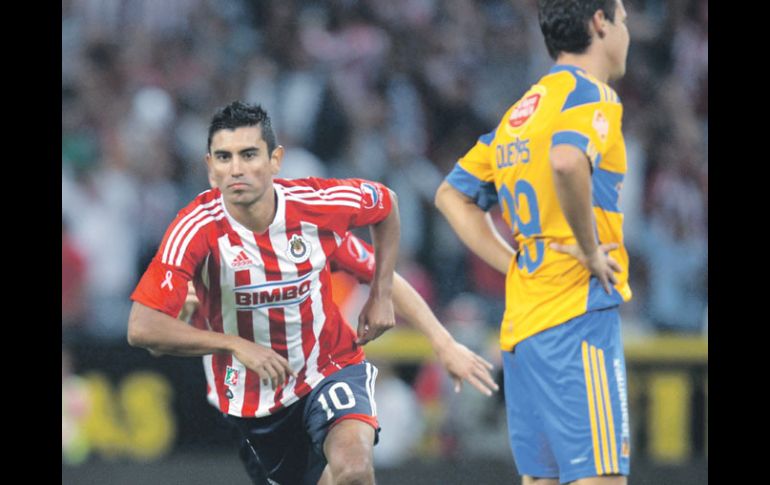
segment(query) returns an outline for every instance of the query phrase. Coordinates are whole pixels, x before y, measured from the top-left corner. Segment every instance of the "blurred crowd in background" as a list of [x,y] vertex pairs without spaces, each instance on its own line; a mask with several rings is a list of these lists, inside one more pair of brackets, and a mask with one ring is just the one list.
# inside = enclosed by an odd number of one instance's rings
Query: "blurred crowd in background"
[[[536,0],[250,0],[62,0],[62,337],[124,340],[131,292],[154,254],[166,228],[179,209],[209,186],[204,159],[208,123],[216,109],[236,99],[262,104],[272,117],[279,143],[287,149],[280,177],[362,177],[384,182],[398,193],[402,225],[399,271],[419,290],[440,318],[462,339],[497,333],[504,303],[504,278],[468,252],[433,206],[435,190],[454,164],[551,65],[538,25]],[[621,197],[634,300],[622,307],[626,331],[646,335],[665,333],[707,334],[708,126],[708,0],[625,0],[632,41],[625,78],[613,84],[625,105],[623,119],[629,166]],[[503,234],[507,232],[498,211],[492,213]],[[487,413],[483,405],[466,412]]]

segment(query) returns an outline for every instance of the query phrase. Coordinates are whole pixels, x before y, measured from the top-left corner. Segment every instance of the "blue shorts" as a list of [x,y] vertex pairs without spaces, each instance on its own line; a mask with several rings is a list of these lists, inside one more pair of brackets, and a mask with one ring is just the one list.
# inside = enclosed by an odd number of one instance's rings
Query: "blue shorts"
[[518,344],[512,352],[503,352],[504,368],[504,386],[510,442],[517,468],[522,475],[545,478],[557,478],[563,483],[587,477],[616,474],[629,475],[630,444],[625,365],[618,312],[616,308],[592,311],[528,338]]
[[343,419],[354,419],[370,423],[375,429],[375,445],[378,440],[380,430],[376,417],[376,404],[374,400],[374,386],[378,369],[367,361],[344,368],[322,380],[312,391],[297,402],[271,416],[260,418],[241,418],[223,414],[226,420],[238,428],[241,438],[239,454],[253,483],[261,485],[316,485],[327,463],[323,450],[323,445],[330,428]]

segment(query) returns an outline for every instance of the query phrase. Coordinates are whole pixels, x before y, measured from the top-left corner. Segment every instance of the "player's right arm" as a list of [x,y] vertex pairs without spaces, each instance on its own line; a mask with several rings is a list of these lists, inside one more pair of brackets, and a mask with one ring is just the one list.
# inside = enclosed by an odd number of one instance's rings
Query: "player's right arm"
[[488,264],[502,273],[506,275],[511,259],[514,255],[514,250],[502,237],[496,229],[485,211],[480,208],[473,199],[462,193],[445,180],[438,188],[435,198],[435,205],[446,218],[450,225],[464,244],[472,251]]
[[511,260],[516,252],[503,238],[494,226],[487,212],[497,201],[497,194],[494,183],[494,173],[490,161],[493,155],[492,143],[496,135],[496,130],[478,138],[477,142],[456,164],[454,168],[438,188],[435,198],[435,205],[444,216],[463,243],[473,252],[488,264],[502,273],[506,275]]
[[199,356],[216,353],[228,353],[234,356],[248,368],[258,373],[264,382],[271,381],[274,387],[288,381],[289,376],[294,374],[287,361],[273,350],[237,336],[197,329],[174,317],[135,301],[130,312],[128,327],[128,341],[130,345],[147,349],[154,355]]

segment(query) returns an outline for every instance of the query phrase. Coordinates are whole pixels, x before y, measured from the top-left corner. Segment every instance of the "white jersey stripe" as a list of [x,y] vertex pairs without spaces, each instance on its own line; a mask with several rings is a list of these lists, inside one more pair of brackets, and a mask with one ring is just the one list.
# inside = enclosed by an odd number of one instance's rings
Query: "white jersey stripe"
[[360,209],[361,207],[360,203],[355,203],[350,201],[338,200],[333,201],[311,200],[307,200],[296,198],[292,196],[287,195],[286,198],[287,201],[292,201],[310,205],[340,206],[347,206]]
[[292,187],[283,187],[287,194],[309,193],[313,193],[321,195],[325,194],[329,195],[337,193],[345,193],[361,195],[360,189],[348,186],[340,186],[323,189],[316,189],[311,187],[301,186],[296,186]]
[[221,207],[216,207],[212,210],[206,209],[199,211],[194,217],[189,219],[181,228],[180,232],[176,236],[173,242],[169,242],[169,251],[168,258],[166,262],[168,264],[172,264],[176,258],[176,252],[178,249],[180,243],[187,234],[190,229],[201,220],[214,214],[216,214],[221,211]]
[[362,198],[360,194],[356,194],[344,193],[333,195],[321,195],[313,193],[291,193],[286,195],[290,197],[308,200],[351,200],[355,202],[359,202]]
[[200,228],[211,222],[218,221],[224,218],[226,214],[220,211],[216,216],[210,215],[203,219],[195,225],[185,239],[180,248],[175,263],[176,266],[181,266],[184,255],[187,248],[189,244]]
[[201,211],[209,208],[215,205],[220,201],[218,199],[199,206],[183,218],[176,224],[167,241],[166,242],[162,259],[162,263],[168,264],[170,257],[169,251],[179,231],[186,223],[189,219],[194,217]]

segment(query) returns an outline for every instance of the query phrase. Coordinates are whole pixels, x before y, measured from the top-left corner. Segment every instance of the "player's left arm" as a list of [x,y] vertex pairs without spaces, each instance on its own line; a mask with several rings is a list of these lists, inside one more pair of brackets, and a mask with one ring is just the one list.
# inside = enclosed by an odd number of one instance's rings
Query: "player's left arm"
[[393,300],[396,312],[409,324],[428,338],[439,360],[454,382],[455,392],[460,392],[464,380],[486,395],[491,396],[493,391],[500,390],[489,371],[493,369],[493,365],[454,339],[433,313],[427,303],[405,279],[396,272],[394,279]]
[[359,345],[364,345],[396,325],[392,299],[393,291],[393,278],[398,252],[400,233],[400,220],[396,194],[388,188],[391,205],[390,211],[384,219],[370,226],[375,252],[375,258],[377,262],[374,277],[372,281],[369,297],[360,314],[357,332]]
[[[428,339],[436,356],[455,383],[455,390],[459,393],[464,379],[484,394],[488,395],[499,389],[489,371],[494,368],[491,364],[455,340],[438,319],[425,301],[406,279],[394,271],[393,290],[393,302],[395,313]],[[373,248],[367,243],[348,232],[339,248],[332,255],[330,261],[333,270],[341,270],[353,275],[360,283],[369,284],[374,275],[376,264],[373,254]]]

